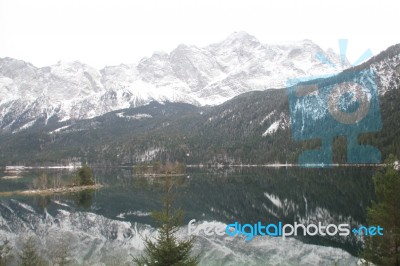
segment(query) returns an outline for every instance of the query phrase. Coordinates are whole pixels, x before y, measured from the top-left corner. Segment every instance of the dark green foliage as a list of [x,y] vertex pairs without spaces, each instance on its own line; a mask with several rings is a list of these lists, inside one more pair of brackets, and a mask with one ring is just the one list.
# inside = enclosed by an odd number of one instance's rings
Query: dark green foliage
[[138,266],[150,266],[154,265],[167,266],[193,266],[198,264],[199,260],[199,256],[191,256],[191,252],[194,242],[194,238],[192,237],[187,240],[178,240],[176,234],[182,222],[182,218],[183,214],[182,210],[174,210],[171,208],[172,202],[170,178],[166,178],[165,191],[165,195],[163,201],[163,208],[161,212],[153,212],[153,217],[158,224],[158,235],[154,242],[150,238],[145,238],[145,255],[132,259]]
[[94,177],[92,169],[87,165],[83,165],[82,167],[78,169],[77,175],[79,178],[79,185],[93,185],[94,183]]
[[377,172],[373,177],[377,199],[377,202],[373,203],[372,207],[368,209],[368,223],[371,225],[379,225],[384,228],[384,236],[366,237],[364,256],[366,260],[378,265],[391,265],[400,266],[400,173],[398,168],[397,159],[391,155],[386,161],[386,166]]
[[23,266],[45,266],[49,264],[39,255],[36,242],[33,236],[29,236],[25,241],[22,248],[20,255],[19,253],[20,261],[20,265]]

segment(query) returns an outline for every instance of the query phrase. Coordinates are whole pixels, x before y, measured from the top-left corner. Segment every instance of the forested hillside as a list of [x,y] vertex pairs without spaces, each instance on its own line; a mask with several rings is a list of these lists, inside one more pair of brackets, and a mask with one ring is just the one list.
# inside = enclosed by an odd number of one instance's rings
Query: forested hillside
[[[115,111],[88,120],[58,122],[51,120],[36,124],[30,128],[14,133],[4,133],[0,135],[1,165],[26,164],[65,163],[74,158],[83,162],[105,164],[133,164],[139,161],[178,161],[190,164],[198,163],[253,164],[281,162],[296,163],[299,154],[306,149],[318,148],[321,140],[295,141],[292,137],[287,89],[270,89],[263,91],[255,91],[242,94],[220,105],[211,107],[200,107],[184,103],[154,102],[140,107]],[[359,143],[373,145],[381,150],[383,158],[390,153],[400,156],[400,89],[400,45],[396,45],[361,65],[329,78],[310,81],[318,86],[339,83],[354,71],[368,70],[376,73],[378,87],[380,112],[382,119],[382,129],[377,132],[359,134]],[[346,137],[338,136],[333,139],[333,162],[338,163],[346,163]]]

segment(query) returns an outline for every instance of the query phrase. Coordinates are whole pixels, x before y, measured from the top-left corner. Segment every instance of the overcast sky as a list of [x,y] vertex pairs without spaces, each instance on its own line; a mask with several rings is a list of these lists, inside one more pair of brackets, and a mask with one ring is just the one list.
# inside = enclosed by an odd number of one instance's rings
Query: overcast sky
[[125,0],[0,0],[0,57],[12,57],[28,61],[37,66],[51,65],[60,60],[72,61],[78,60],[98,68],[123,63],[134,63],[145,56],[149,56],[155,51],[164,51],[169,52],[181,43],[203,46],[220,41],[235,31],[245,31],[255,36],[263,43],[278,43],[284,41],[293,41],[305,39],[311,39],[325,49],[330,47],[338,51],[337,40],[341,38],[349,39],[348,50],[348,58],[352,63],[369,47],[375,55],[392,44],[400,43],[399,24],[400,1],[383,1],[319,0],[305,1],[293,0],[263,1],[205,0],[196,1],[184,0],[145,0],[141,1]]

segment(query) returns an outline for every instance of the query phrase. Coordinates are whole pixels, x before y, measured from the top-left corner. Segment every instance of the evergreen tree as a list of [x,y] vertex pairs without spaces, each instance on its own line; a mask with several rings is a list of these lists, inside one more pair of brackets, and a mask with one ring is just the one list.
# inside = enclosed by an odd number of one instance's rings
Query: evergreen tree
[[182,210],[173,210],[171,207],[173,199],[171,192],[173,185],[171,185],[171,177],[167,177],[165,183],[165,194],[163,200],[163,208],[161,212],[153,212],[153,217],[159,226],[158,231],[158,235],[154,242],[148,238],[144,238],[145,244],[145,255],[138,258],[134,258],[133,261],[140,266],[151,266],[155,265],[160,266],[193,266],[198,264],[199,260],[198,255],[193,257],[191,256],[191,252],[194,242],[194,238],[192,237],[187,240],[178,240],[176,234],[182,221],[183,214]]
[[87,165],[83,165],[78,171],[78,176],[80,181],[80,185],[93,185],[94,183],[94,177],[92,169]]
[[391,154],[387,160],[386,160],[384,168],[379,170],[373,177],[377,199],[377,202],[373,203],[372,207],[368,209],[368,223],[371,225],[380,225],[383,229],[383,236],[375,236],[367,237],[365,243],[364,257],[366,260],[378,265],[391,265],[400,266],[400,177],[399,166],[396,158]]
[[20,254],[19,255],[21,262],[20,266],[43,266],[48,265],[38,253],[37,251],[37,247],[36,242],[33,236],[29,236],[25,241],[23,244],[22,250]]

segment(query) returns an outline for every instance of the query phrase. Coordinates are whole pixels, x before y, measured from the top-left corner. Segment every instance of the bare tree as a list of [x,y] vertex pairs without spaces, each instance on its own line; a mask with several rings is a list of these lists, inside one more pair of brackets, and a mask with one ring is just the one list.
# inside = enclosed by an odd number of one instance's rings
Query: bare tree
[[38,189],[47,189],[48,185],[48,178],[46,173],[42,172],[39,176],[40,177],[35,178],[32,182],[32,184],[33,188]]
[[62,184],[61,173],[58,173],[54,176],[53,181],[53,188],[58,188],[62,186]]

